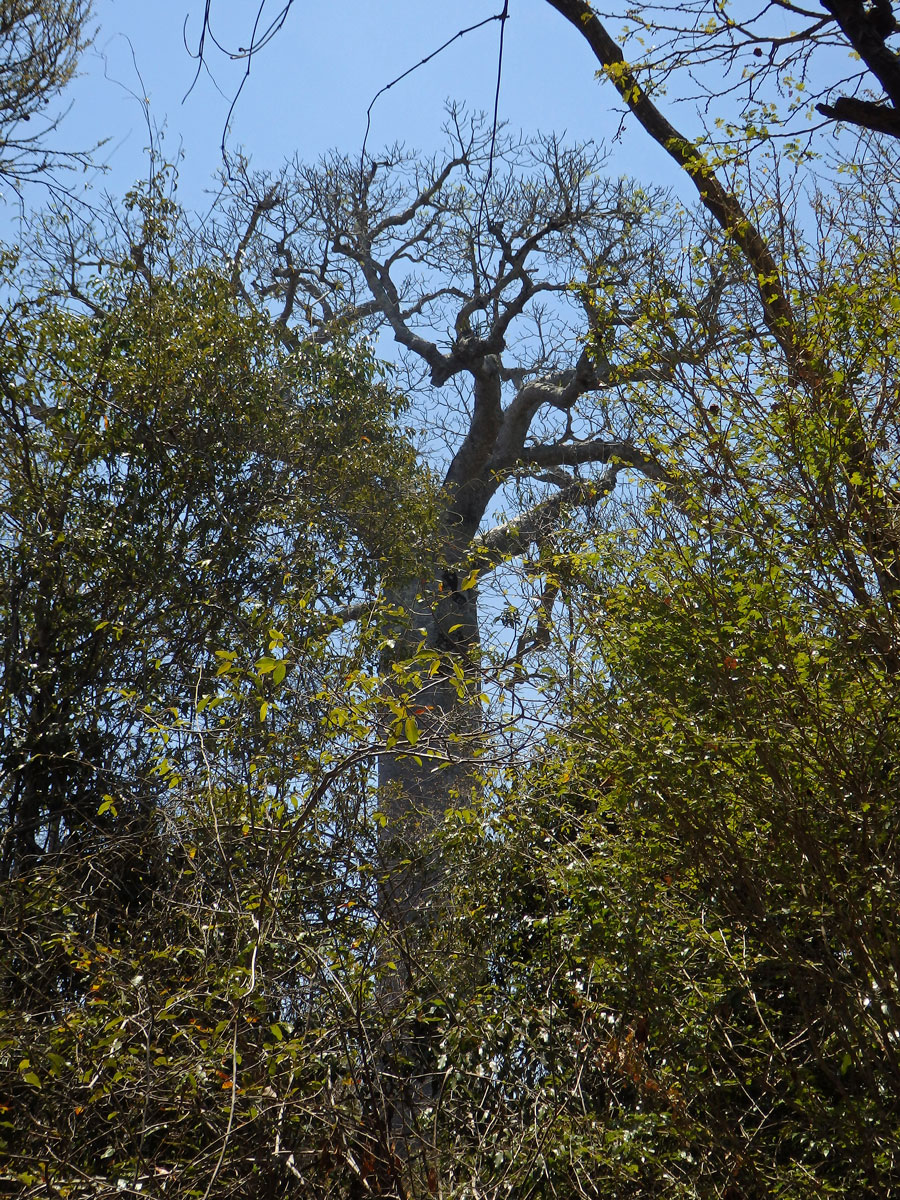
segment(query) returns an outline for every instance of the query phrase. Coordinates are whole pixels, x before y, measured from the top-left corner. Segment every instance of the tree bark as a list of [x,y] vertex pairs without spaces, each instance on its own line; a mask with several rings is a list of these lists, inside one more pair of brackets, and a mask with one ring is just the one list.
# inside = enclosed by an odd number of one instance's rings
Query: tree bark
[[[477,784],[477,758],[484,741],[480,692],[478,602],[475,588],[461,589],[458,574],[448,568],[427,591],[417,582],[395,590],[388,600],[397,613],[391,645],[382,654],[382,673],[389,698],[398,701],[405,697],[417,733],[412,743],[403,733],[394,747],[380,755],[378,777],[381,809],[387,820],[382,837],[383,862],[381,894],[382,910],[400,930],[423,921],[441,873],[426,845],[449,807],[466,807]],[[410,687],[407,671],[416,669],[413,659],[422,651],[426,673],[421,686]]]

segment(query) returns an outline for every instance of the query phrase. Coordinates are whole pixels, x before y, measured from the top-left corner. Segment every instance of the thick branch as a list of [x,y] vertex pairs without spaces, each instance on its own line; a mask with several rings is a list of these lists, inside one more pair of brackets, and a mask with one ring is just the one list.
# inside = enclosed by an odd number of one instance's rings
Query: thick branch
[[670,475],[657,460],[631,443],[623,441],[588,440],[556,445],[544,445],[525,448],[519,461],[526,467],[550,468],[594,464],[614,464],[616,468],[628,467],[638,471],[649,479],[665,483],[672,483]]
[[524,384],[515,401],[525,409],[546,404],[564,411],[569,410],[581,395],[600,389],[610,378],[613,369],[610,363],[601,364],[599,370],[587,351],[582,351],[574,369],[535,379]]
[[335,248],[358,261],[368,286],[379,308],[384,314],[397,342],[421,358],[431,368],[431,384],[440,388],[456,374],[468,369],[477,378],[485,371],[485,361],[505,348],[502,336],[494,333],[487,339],[483,340],[470,335],[459,339],[450,355],[443,354],[436,345],[410,329],[404,318],[410,313],[414,314],[420,305],[414,304],[406,313],[402,310],[399,294],[387,267],[374,259],[371,255],[356,250],[344,243],[338,243]]
[[492,528],[473,541],[473,556],[480,570],[491,569],[503,561],[526,553],[532,545],[540,541],[558,527],[560,518],[564,511],[573,507],[593,504],[611,492],[615,485],[618,467],[614,465],[598,480],[575,480],[570,485],[530,508],[513,520]]
[[501,387],[499,369],[495,358],[487,357],[474,375],[474,407],[469,428],[449,467],[444,486],[448,493],[447,532],[451,544],[448,549],[451,560],[459,556],[477,529],[496,484],[486,469],[493,453],[502,424]]
[[431,369],[432,384],[439,386],[447,381],[453,373],[449,358],[440,352],[435,344],[415,333],[404,323],[398,292],[388,272],[370,256],[360,254],[341,242],[337,247],[339,251],[357,259],[369,288],[390,326],[396,341],[423,359]]
[[266,190],[265,196],[256,201],[244,232],[239,242],[233,257],[231,284],[234,293],[242,292],[246,297],[240,277],[245,254],[253,238],[259,223],[263,216],[275,208],[278,202],[278,194],[276,186]]
[[851,124],[895,137],[900,137],[900,113],[890,105],[868,101],[852,97],[839,97],[832,104],[818,103],[815,109],[822,115],[830,119]]
[[867,6],[861,0],[820,0],[821,5],[832,14],[852,47],[878,80],[895,108],[900,106],[900,57],[886,45],[886,39],[898,30],[891,4],[883,0]]
[[[781,276],[768,245],[735,196],[722,185],[697,146],[678,132],[645,93],[621,52],[586,0],[548,0],[584,37],[631,112],[650,135],[690,177],[705,206],[753,270],[767,326],[784,351],[790,380],[804,382],[817,399],[828,404],[834,424],[842,426],[847,442],[849,471],[860,473],[868,503],[854,504],[883,593],[891,598],[900,591],[900,546],[894,530],[896,514],[878,498],[878,517],[874,512],[878,495],[877,470],[854,404],[845,395],[830,395],[827,369],[816,363],[795,320]],[[862,0],[821,0],[896,105],[900,98],[900,58],[884,44],[896,27],[891,4],[883,0],[865,7]]]
[[506,411],[503,427],[491,465],[496,471],[507,468],[517,460],[532,420],[539,408],[546,405],[568,413],[582,395],[617,384],[643,382],[658,382],[671,374],[671,367],[617,368],[607,361],[598,364],[583,350],[575,368],[526,381],[521,380],[521,372],[504,371],[504,378],[512,379],[519,384],[519,390]]
[[601,387],[608,378],[611,368],[608,364],[602,365],[599,372],[585,350],[580,356],[575,368],[522,383],[504,415],[503,423],[490,464],[491,471],[497,473],[507,470],[519,461],[532,420],[539,409],[545,404],[567,412],[580,396]]

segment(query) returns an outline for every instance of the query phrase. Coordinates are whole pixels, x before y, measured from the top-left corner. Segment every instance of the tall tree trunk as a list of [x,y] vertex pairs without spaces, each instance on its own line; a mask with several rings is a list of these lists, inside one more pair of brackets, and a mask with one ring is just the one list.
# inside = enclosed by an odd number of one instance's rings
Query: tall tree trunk
[[480,697],[478,606],[475,588],[462,589],[455,573],[447,569],[431,585],[418,582],[399,588],[389,597],[397,620],[381,662],[387,697],[409,712],[415,731],[399,718],[393,727],[404,729],[399,741],[379,761],[380,806],[387,819],[382,835],[379,887],[379,915],[384,933],[380,1002],[387,1018],[383,1057],[379,1067],[382,1091],[377,1136],[380,1148],[382,1195],[404,1198],[417,1194],[416,1180],[427,1180],[434,1171],[422,1121],[437,1098],[436,1049],[430,1028],[417,1019],[414,1010],[426,1000],[419,954],[440,919],[441,866],[431,840],[448,807],[465,807],[477,783],[477,756],[484,735]]
[[464,807],[476,784],[477,760],[484,733],[480,697],[478,606],[476,588],[462,589],[457,574],[447,569],[433,585],[411,584],[397,590],[390,599],[397,612],[394,642],[383,654],[382,667],[388,693],[394,701],[403,700],[415,729],[403,730],[395,746],[379,758],[380,805],[387,819],[383,835],[384,862],[383,907],[400,929],[422,920],[441,872],[428,848],[430,837],[449,807]]

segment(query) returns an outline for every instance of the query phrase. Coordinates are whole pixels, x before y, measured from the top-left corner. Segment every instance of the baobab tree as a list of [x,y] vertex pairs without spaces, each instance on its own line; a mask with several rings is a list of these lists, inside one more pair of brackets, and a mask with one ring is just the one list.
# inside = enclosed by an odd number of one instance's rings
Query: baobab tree
[[[675,495],[665,453],[635,396],[664,397],[676,372],[704,359],[720,337],[727,291],[717,267],[675,265],[687,217],[658,218],[666,197],[603,175],[603,155],[593,146],[566,148],[557,138],[513,139],[455,109],[450,111],[446,154],[424,160],[398,146],[378,156],[330,156],[313,167],[294,161],[276,178],[241,169],[232,173],[230,207],[209,238],[231,263],[234,285],[248,303],[268,308],[287,342],[326,341],[350,328],[385,334],[399,347],[398,379],[413,393],[422,466],[441,475],[430,520],[422,526],[414,575],[384,574],[379,598],[364,598],[342,615],[381,623],[381,696],[389,727],[377,730],[379,807],[384,816],[377,912],[384,957],[401,965],[381,991],[383,1005],[399,1014],[423,1005],[431,972],[421,964],[441,903],[442,863],[429,846],[446,809],[465,809],[496,744],[483,708],[484,615],[498,606],[480,603],[498,566],[516,560],[534,563],[563,529],[599,518],[597,510],[621,480],[642,478]],[[383,1194],[405,1194],[412,1161],[427,1175],[436,1083],[434,1045],[412,1017],[389,1020],[376,1070],[380,1100],[371,1112],[371,1152],[384,1173]],[[554,615],[559,581],[548,576],[529,617],[514,624],[507,668],[514,676]]]
[[[423,461],[443,474],[433,528],[423,532],[417,577],[384,579],[383,597],[390,612],[386,658],[397,664],[421,650],[431,656],[428,677],[414,690],[415,730],[380,761],[383,806],[396,833],[413,812],[427,824],[443,814],[450,796],[468,785],[482,730],[478,681],[481,634],[477,589],[500,562],[531,553],[576,513],[592,510],[626,472],[666,485],[667,466],[634,419],[629,395],[663,389],[677,366],[699,361],[718,335],[723,286],[718,274],[677,281],[670,272],[676,217],[665,225],[656,218],[663,196],[602,176],[603,156],[594,146],[566,148],[554,137],[517,141],[451,108],[446,155],[424,160],[398,146],[377,157],[330,156],[314,167],[293,162],[277,178],[252,173],[246,165],[232,175],[230,214],[213,235],[233,261],[234,281],[249,302],[268,305],[287,340],[326,339],[351,326],[389,334],[399,348],[403,383],[415,391]],[[670,314],[638,354],[632,331],[644,321],[649,296],[661,297]],[[403,892],[407,915],[421,900],[422,875]]]

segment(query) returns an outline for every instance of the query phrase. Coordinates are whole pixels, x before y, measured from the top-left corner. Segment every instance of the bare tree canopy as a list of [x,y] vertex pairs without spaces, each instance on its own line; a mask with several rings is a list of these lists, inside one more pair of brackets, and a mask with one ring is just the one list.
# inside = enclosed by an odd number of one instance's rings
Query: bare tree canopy
[[[593,146],[568,148],[552,137],[527,142],[503,136],[496,142],[486,124],[453,111],[447,155],[425,160],[397,146],[376,159],[330,156],[315,168],[295,163],[276,179],[244,170],[236,186],[229,226],[216,230],[220,248],[230,245],[236,280],[249,300],[271,306],[287,339],[308,335],[324,341],[348,324],[386,331],[399,346],[409,383],[421,390],[431,450],[444,458],[443,564],[460,565],[490,506],[505,484],[529,474],[556,491],[570,486],[578,467],[603,466],[614,474],[625,466],[662,481],[666,473],[649,451],[634,444],[626,409],[617,409],[615,399],[637,383],[662,386],[676,363],[701,357],[713,333],[714,283],[698,281],[692,305],[684,295],[679,336],[653,360],[636,362],[620,356],[617,336],[640,320],[639,297],[649,289],[667,287],[667,238],[654,210],[664,197],[602,175],[603,156]],[[591,332],[606,352],[587,355],[584,338]]]

